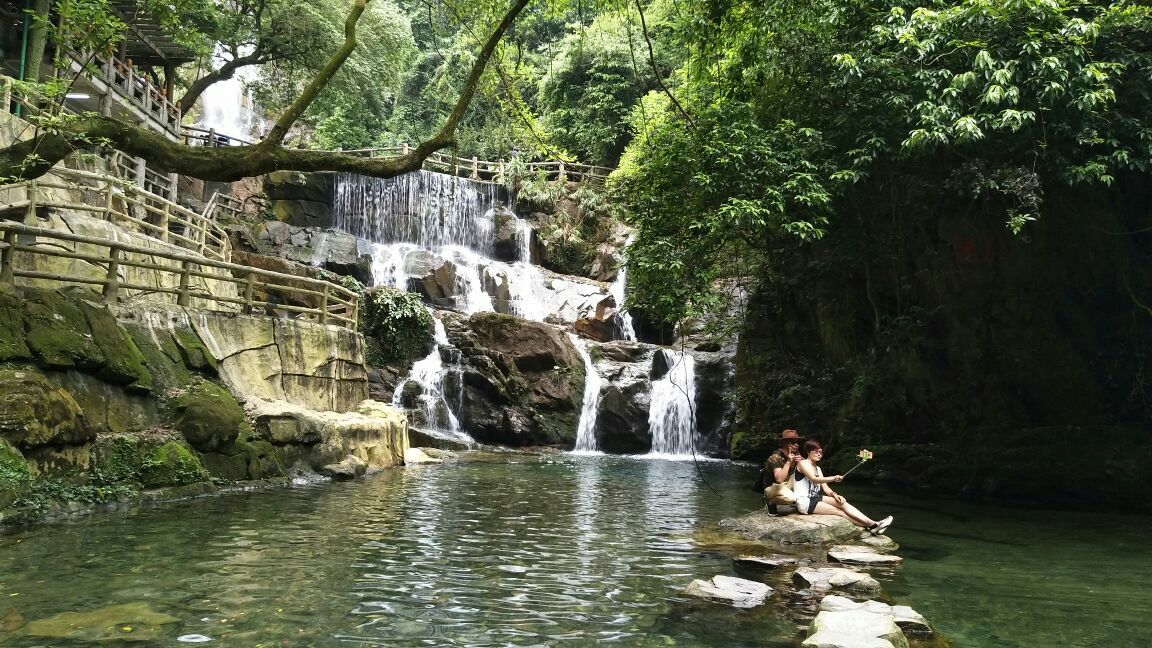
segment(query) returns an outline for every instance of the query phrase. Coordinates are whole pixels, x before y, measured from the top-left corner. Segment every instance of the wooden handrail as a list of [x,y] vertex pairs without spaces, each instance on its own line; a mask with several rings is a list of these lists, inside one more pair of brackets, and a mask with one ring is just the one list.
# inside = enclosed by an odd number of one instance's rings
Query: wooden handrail
[[[322,323],[334,323],[355,331],[357,327],[358,293],[335,283],[184,254],[49,229],[28,226],[15,222],[0,221],[3,242],[0,247],[0,281],[13,284],[18,277],[70,283],[81,283],[102,286],[101,293],[109,303],[116,303],[127,289],[174,295],[178,305],[188,306],[194,298],[217,304],[233,304],[242,306],[249,312],[266,309],[299,314]],[[73,274],[56,274],[16,268],[15,256],[19,253],[77,259],[105,265],[104,278]],[[120,268],[126,266],[143,268],[178,276],[178,288],[125,283],[119,279]],[[193,277],[234,284],[242,289],[243,298],[194,291],[191,281]],[[47,247],[19,243],[21,237],[86,244],[106,249],[106,255],[73,252],[54,246]],[[318,307],[283,304],[254,299],[256,289],[271,290],[283,295],[317,298]],[[150,260],[130,259],[125,254],[139,255]],[[170,264],[155,263],[154,259],[166,259]],[[206,272],[205,268],[216,269],[220,273]]]
[[[93,212],[102,215],[103,220],[129,222],[138,227],[147,235],[197,252],[220,261],[229,261],[231,257],[231,245],[227,233],[215,222],[159,195],[150,192],[129,182],[103,174],[71,169],[56,168],[50,174],[39,179],[0,186],[0,190],[24,187],[28,197],[25,201],[13,203],[11,207],[26,207],[47,206]],[[78,190],[95,192],[101,199],[92,203],[67,202],[52,194],[42,197],[40,189]],[[119,211],[114,207],[117,198],[157,217],[159,224],[131,215],[130,210]],[[94,186],[81,181],[99,183]],[[56,176],[61,179],[55,182],[52,176]]]

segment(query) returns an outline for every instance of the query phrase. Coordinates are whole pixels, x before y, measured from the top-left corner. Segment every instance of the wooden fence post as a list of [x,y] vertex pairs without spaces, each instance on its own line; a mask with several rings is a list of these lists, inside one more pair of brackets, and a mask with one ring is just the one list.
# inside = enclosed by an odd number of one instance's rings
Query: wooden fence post
[[160,219],[159,227],[160,229],[159,236],[160,240],[167,243],[169,240],[169,227],[170,207],[169,203],[165,203]]
[[322,324],[326,324],[328,319],[328,308],[330,286],[326,282],[323,287],[321,302],[321,307],[319,321]]
[[350,298],[350,316],[351,322],[347,326],[354,332],[358,330],[358,312],[359,308],[358,301],[358,296],[352,295]]
[[118,273],[120,253],[120,248],[114,245],[109,245],[109,258],[107,272],[104,284],[103,292],[103,296],[106,302],[113,305],[118,303],[118,296],[119,284]]
[[135,163],[135,184],[141,189],[145,189],[146,175],[146,160],[141,157],[137,157]]
[[36,210],[38,186],[37,180],[34,179],[29,182],[27,189],[27,198],[29,203],[25,215],[24,224],[30,226],[36,226]]
[[250,271],[246,275],[246,281],[244,299],[245,312],[250,314],[253,310],[253,298],[255,279],[255,273]]
[[472,168],[471,179],[479,179],[478,166],[478,162],[477,157],[474,156],[472,159]]
[[14,259],[16,239],[16,233],[12,230],[7,230],[4,234],[4,247],[0,252],[0,283],[9,285],[14,283]]
[[177,302],[178,306],[186,307],[189,306],[190,299],[189,295],[190,281],[191,261],[187,260],[182,262],[182,271]]

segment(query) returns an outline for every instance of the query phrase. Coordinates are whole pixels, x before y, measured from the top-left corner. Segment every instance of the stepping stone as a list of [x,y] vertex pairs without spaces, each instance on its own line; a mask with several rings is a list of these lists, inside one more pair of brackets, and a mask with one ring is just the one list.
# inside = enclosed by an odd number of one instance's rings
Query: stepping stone
[[777,554],[767,556],[743,555],[735,557],[734,561],[741,564],[748,565],[770,569],[777,569],[783,566],[797,564],[797,559],[793,557]]
[[773,592],[772,588],[762,583],[749,580],[721,575],[717,575],[708,580],[694,580],[684,589],[683,594],[729,604],[739,608],[750,608],[763,604],[768,596]]
[[899,605],[893,606],[877,601],[871,600],[859,602],[837,595],[830,595],[822,599],[820,606],[821,611],[839,611],[863,609],[876,614],[888,614],[892,616],[895,622],[906,635],[912,635],[918,638],[930,638],[934,632],[924,617],[910,607]]
[[844,589],[863,592],[877,592],[881,589],[879,582],[870,575],[851,568],[835,567],[809,568],[805,567],[796,570],[793,575],[793,580],[799,587],[821,591],[826,591],[832,589]]
[[890,607],[874,601],[857,603],[843,597],[833,595],[825,597],[821,603],[821,610],[811,624],[809,637],[801,644],[804,648],[909,648],[908,640],[895,620]]
[[881,553],[891,553],[899,550],[899,545],[892,539],[885,535],[875,535],[865,531],[861,533],[857,541],[861,544],[866,545]]
[[832,546],[828,553],[828,557],[832,560],[843,563],[867,565],[894,565],[902,563],[902,558],[894,555],[879,553],[874,548],[866,546],[842,545]]

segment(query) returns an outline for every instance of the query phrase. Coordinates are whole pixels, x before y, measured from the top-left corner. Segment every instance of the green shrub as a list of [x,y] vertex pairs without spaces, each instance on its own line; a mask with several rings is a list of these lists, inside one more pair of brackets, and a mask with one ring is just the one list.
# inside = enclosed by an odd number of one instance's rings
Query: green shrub
[[393,364],[405,365],[431,352],[433,340],[433,319],[417,295],[388,288],[377,288],[365,291],[360,307],[360,329],[368,339],[367,362],[374,365]]

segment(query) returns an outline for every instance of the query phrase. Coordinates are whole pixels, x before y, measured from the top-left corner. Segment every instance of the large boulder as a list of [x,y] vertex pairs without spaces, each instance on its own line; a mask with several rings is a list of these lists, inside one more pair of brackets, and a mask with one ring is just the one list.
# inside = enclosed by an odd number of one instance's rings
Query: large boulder
[[0,369],[0,403],[4,404],[0,411],[0,436],[20,450],[42,446],[76,446],[85,444],[93,438],[93,432],[82,410],[70,393],[54,384],[38,371],[30,370]]
[[600,357],[595,366],[604,383],[595,428],[598,448],[606,452],[619,453],[646,453],[651,447],[651,436],[648,426],[650,401],[651,367],[656,347],[632,342],[612,342],[594,346]]
[[733,392],[735,348],[729,348],[715,352],[690,351],[695,360],[695,384],[696,388],[695,409],[698,434],[700,439],[698,449],[708,454],[728,456],[728,443],[736,412],[734,399],[727,397]]
[[492,253],[492,258],[505,262],[528,261],[528,259],[522,259],[521,248],[523,232],[525,231],[516,215],[505,207],[499,207],[494,210]]
[[766,510],[761,509],[740,517],[722,519],[719,524],[721,529],[731,532],[742,539],[751,540],[767,540],[787,544],[831,544],[859,538],[864,532],[843,517],[831,515],[802,515],[770,516]]
[[461,421],[464,428],[478,440],[517,446],[538,445],[572,445],[574,441],[583,397],[584,365],[579,353],[565,333],[556,327],[496,313],[479,313],[468,318],[444,317],[449,341],[461,351],[465,397]]
[[201,380],[193,383],[171,400],[170,406],[175,427],[193,447],[202,452],[212,451],[229,445],[235,441],[241,433],[249,430],[244,412],[236,400],[228,391],[213,383]]
[[31,358],[31,353],[25,341],[24,327],[22,313],[22,301],[18,296],[5,292],[0,292],[0,362],[26,360]]
[[257,252],[262,255],[282,258],[299,263],[323,268],[337,274],[351,276],[366,284],[372,281],[372,255],[366,247],[362,249],[360,241],[350,234],[336,230],[292,226],[278,221],[270,221],[263,224],[256,234],[253,243]]

